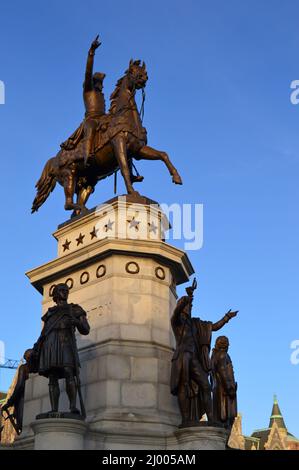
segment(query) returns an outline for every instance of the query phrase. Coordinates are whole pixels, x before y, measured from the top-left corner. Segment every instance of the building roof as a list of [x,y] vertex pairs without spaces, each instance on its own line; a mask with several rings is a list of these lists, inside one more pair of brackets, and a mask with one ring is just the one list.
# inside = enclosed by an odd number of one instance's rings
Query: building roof
[[274,395],[274,399],[273,404],[272,411],[269,424],[269,427],[270,429],[275,421],[280,429],[281,428],[287,429],[282,415],[278,404],[277,397],[278,396]]
[[251,437],[255,437],[259,442],[259,449],[264,449],[264,447],[268,440],[269,435],[271,431],[271,428],[267,428],[269,429],[262,430],[258,430],[253,432],[251,436]]
[[253,444],[257,451],[258,450],[259,450],[260,443],[260,439],[252,436],[243,436],[245,437],[244,450],[252,450]]
[[[299,442],[297,438],[290,433],[288,431],[286,426],[280,409],[278,403],[276,395],[274,395],[273,405],[268,428],[260,429],[255,430],[250,437],[253,438],[258,439],[259,443],[258,449],[264,449],[267,442],[268,442],[269,436],[273,428],[273,426],[280,429],[284,429],[286,433],[286,440],[294,442]],[[248,446],[250,441],[249,441],[247,445]],[[275,422],[275,426],[274,425]]]
[[252,450],[299,450],[299,440],[288,431],[283,418],[276,396],[274,397],[271,414],[269,423],[269,427],[255,430],[250,436],[243,435],[242,430],[241,416],[238,412],[238,416],[235,420],[231,433],[230,442],[232,447],[237,449]]

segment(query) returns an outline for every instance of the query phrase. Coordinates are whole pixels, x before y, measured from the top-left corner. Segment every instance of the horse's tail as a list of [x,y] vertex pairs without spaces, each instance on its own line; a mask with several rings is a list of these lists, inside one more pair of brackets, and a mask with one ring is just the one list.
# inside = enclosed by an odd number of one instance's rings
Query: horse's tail
[[32,206],[31,213],[36,212],[46,200],[50,194],[54,189],[56,184],[56,180],[55,169],[53,165],[53,161],[55,157],[50,159],[49,159],[44,168],[41,176],[35,186],[37,190],[37,193]]

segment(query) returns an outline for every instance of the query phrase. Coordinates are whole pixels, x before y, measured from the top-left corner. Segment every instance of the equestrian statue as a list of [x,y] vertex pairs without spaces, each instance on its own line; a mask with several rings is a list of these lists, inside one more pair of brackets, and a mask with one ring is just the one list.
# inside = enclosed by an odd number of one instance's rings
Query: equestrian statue
[[[46,200],[55,187],[57,182],[63,186],[65,195],[65,210],[72,210],[74,215],[84,214],[87,210],[86,205],[88,199],[98,182],[120,170],[128,194],[138,198],[139,194],[132,185],[143,180],[143,176],[133,174],[133,160],[160,160],[164,162],[175,184],[182,184],[181,177],[169,158],[166,152],[155,149],[147,145],[147,131],[142,125],[142,112],[138,111],[135,99],[136,90],[142,90],[144,104],[144,88],[148,79],[145,63],[138,60],[130,60],[129,66],[123,77],[119,79],[110,98],[111,103],[109,112],[105,114],[105,102],[103,92],[104,73],[93,73],[93,66],[95,51],[101,44],[97,37],[91,44],[88,54],[83,91],[83,96],[85,108],[85,116],[83,121],[76,131],[64,142],[56,156],[48,160],[36,185],[37,193],[32,206],[32,212],[36,212]],[[76,194],[76,202],[73,201]]]

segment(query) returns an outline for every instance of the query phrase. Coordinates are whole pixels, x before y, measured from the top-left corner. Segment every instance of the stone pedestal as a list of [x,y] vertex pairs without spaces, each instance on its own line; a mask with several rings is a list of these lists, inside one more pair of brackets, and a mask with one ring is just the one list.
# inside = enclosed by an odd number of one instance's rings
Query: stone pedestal
[[40,419],[35,421],[31,424],[34,434],[34,450],[84,450],[84,438],[87,426],[85,422],[80,420],[59,418],[60,419],[53,419],[49,418],[47,419]]
[[[58,257],[51,261],[27,273],[31,283],[43,296],[43,313],[53,305],[52,294],[54,285],[65,281],[70,289],[70,302],[80,304],[87,312],[91,330],[88,336],[77,336],[81,366],[82,391],[87,413],[87,429],[84,440],[84,449],[166,449],[170,445],[177,445],[176,433],[180,418],[176,397],[170,395],[170,365],[175,343],[170,324],[170,318],[176,303],[176,286],[187,281],[194,271],[186,253],[164,242],[167,221],[157,204],[142,197],[139,202],[116,198],[82,217],[76,218],[60,226],[54,235],[58,243]],[[26,386],[23,434],[14,442],[17,448],[32,448],[34,439],[31,424],[36,415],[49,411],[48,384],[46,379],[37,375],[30,378]],[[69,421],[37,421],[33,424],[36,448],[41,446],[42,436],[49,435],[49,443],[55,441],[55,426],[63,427],[72,433]],[[67,398],[63,391],[60,402],[60,410],[67,411]],[[82,445],[83,434],[79,432],[73,433]],[[185,442],[182,436],[187,434],[179,432],[180,440]],[[55,445],[63,445],[58,437]],[[41,314],[37,311],[37,321]]]
[[193,427],[178,429],[175,434],[177,441],[177,449],[182,450],[225,450],[228,437],[229,434],[228,431],[222,428],[214,427],[207,427],[209,426],[202,427]]

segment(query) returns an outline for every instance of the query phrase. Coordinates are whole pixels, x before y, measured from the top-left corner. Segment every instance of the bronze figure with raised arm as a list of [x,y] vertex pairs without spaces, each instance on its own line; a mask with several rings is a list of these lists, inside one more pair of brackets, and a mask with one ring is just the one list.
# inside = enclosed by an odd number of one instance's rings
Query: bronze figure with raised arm
[[[95,146],[97,131],[98,133],[100,128],[106,129],[107,123],[102,122],[106,112],[105,105],[105,99],[103,91],[103,82],[106,75],[102,72],[93,72],[95,51],[100,47],[99,34],[95,39],[92,43],[89,49],[87,58],[83,88],[83,98],[85,109],[85,116],[83,121],[74,133],[65,142],[61,144],[61,148],[65,150],[72,150],[77,146],[81,139],[84,139],[84,163],[86,167],[90,160],[95,157]],[[144,178],[138,174],[133,174],[133,164],[131,158],[128,162],[131,182],[142,182]]]
[[103,81],[105,77],[105,74],[100,72],[93,73],[93,68],[95,51],[101,44],[98,39],[99,34],[92,43],[88,52],[88,55],[85,74],[85,78],[83,88],[83,96],[85,107],[84,135],[85,137],[85,163],[87,162],[89,157],[94,156],[94,141],[99,120],[105,113],[105,101],[103,93]]
[[178,301],[171,319],[172,328],[176,339],[176,348],[172,359],[171,378],[171,393],[178,396],[178,401],[180,410],[182,417],[182,427],[197,425],[204,414],[206,414],[208,420],[208,424],[213,425],[213,417],[211,391],[211,386],[209,381],[209,377],[211,370],[210,353],[212,332],[220,329],[232,318],[236,316],[238,312],[229,310],[222,319],[214,323],[210,321],[204,321],[198,318],[191,318],[193,296],[196,285],[196,280],[192,286],[186,289],[188,295],[181,297]]
[[88,54],[85,73],[85,77],[83,85],[83,97],[85,108],[85,119],[81,125],[72,135],[68,140],[61,145],[62,148],[66,150],[73,150],[84,136],[84,160],[86,165],[88,159],[94,155],[94,141],[98,125],[101,118],[105,113],[105,101],[103,91],[103,81],[105,77],[105,73],[99,72],[93,73],[94,59],[96,49],[101,45],[98,35],[92,43],[89,49]]

